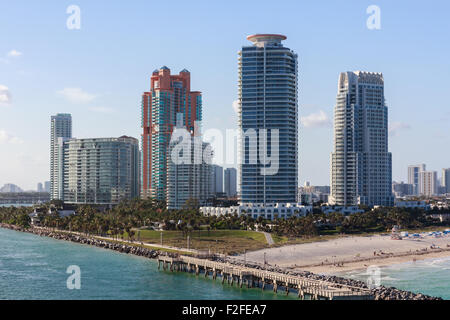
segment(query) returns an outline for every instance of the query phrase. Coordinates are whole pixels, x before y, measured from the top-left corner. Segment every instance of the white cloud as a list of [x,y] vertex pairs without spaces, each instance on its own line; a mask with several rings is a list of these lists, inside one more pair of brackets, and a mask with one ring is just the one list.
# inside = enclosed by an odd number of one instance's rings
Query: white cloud
[[64,88],[64,89],[57,92],[59,94],[63,96],[64,98],[73,103],[87,103],[93,101],[97,96],[93,94],[88,93],[84,91],[80,88]]
[[399,131],[404,130],[408,130],[411,128],[410,125],[402,122],[393,122],[389,124],[389,128],[388,129],[389,133],[391,136],[395,136]]
[[93,107],[88,109],[92,110],[90,111],[101,113],[109,114],[114,112],[114,109],[107,107]]
[[0,130],[0,144],[22,144],[23,142],[24,141],[19,138],[10,134],[4,130]]
[[3,85],[0,85],[0,106],[4,105],[8,105],[11,104],[11,96],[9,88]]
[[309,128],[323,127],[327,127],[331,126],[331,122],[328,116],[324,111],[320,110],[319,112],[310,114],[304,117],[301,117],[301,122],[304,127]]
[[7,56],[10,57],[18,57],[23,55],[23,53],[16,50],[10,50],[12,51],[8,52]]

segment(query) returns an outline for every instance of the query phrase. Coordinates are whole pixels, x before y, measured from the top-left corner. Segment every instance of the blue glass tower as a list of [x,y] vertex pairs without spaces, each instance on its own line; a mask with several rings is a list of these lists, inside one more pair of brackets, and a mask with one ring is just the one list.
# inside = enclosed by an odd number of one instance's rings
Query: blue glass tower
[[[258,203],[262,204],[296,202],[296,191],[298,184],[298,71],[297,55],[291,50],[283,46],[281,42],[287,38],[283,35],[265,34],[259,34],[246,37],[253,45],[243,47],[239,54],[239,126],[243,134],[240,138],[239,191],[239,197],[242,203]],[[278,153],[278,169],[276,174],[267,175],[262,173],[261,169],[269,167],[260,154],[261,129],[267,129],[267,156],[274,157]],[[278,150],[272,150],[272,134],[274,129],[279,130],[279,139]],[[258,136],[258,143],[253,143],[246,133],[251,132],[253,128]],[[254,151],[258,156],[258,162],[252,163],[251,156]]]

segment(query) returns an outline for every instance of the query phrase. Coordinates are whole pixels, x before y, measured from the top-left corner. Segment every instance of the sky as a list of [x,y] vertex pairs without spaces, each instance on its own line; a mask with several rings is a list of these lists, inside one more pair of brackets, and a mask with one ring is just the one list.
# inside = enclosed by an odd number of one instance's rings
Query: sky
[[[345,1],[253,0],[202,1],[121,1],[83,0],[59,1],[0,0],[0,185],[14,183],[25,189],[36,189],[36,183],[49,180],[50,116],[59,113],[71,113],[73,118],[73,136],[79,138],[129,135],[140,139],[140,104],[142,92],[149,90],[151,72],[166,64],[175,74],[186,67],[191,73],[192,90],[203,92],[203,128],[237,129],[237,116],[233,108],[238,92],[238,52],[242,46],[250,45],[245,36],[257,33],[279,33],[288,36],[284,44],[299,55],[299,183],[310,181],[312,185],[329,185],[330,160],[333,144],[332,120],[339,72],[359,70],[383,73],[390,126],[389,148],[393,155],[393,180],[407,180],[407,165],[426,162],[428,170],[440,170],[450,166],[450,60],[450,22],[448,18],[450,4],[447,0],[423,1],[349,0]],[[380,29],[369,29],[366,24],[371,15],[366,10],[371,4],[380,7]],[[80,9],[80,29],[69,29],[67,8],[76,4]]]

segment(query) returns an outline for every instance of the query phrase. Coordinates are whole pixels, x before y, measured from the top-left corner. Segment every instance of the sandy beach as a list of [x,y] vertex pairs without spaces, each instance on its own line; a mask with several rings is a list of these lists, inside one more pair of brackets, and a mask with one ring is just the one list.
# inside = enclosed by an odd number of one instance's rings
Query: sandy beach
[[450,256],[450,236],[444,236],[437,238],[430,236],[426,236],[416,239],[392,240],[390,236],[384,235],[376,235],[364,237],[359,236],[339,238],[334,240],[286,246],[278,248],[272,248],[246,253],[246,260],[264,263],[264,252],[267,263],[296,270],[306,270],[316,273],[329,274],[354,270],[365,269],[370,266],[384,266],[418,260]]

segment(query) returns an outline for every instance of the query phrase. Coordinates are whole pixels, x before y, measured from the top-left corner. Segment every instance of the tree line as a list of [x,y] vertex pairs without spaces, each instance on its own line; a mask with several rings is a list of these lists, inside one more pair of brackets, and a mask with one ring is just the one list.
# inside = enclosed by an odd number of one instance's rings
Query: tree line
[[[336,212],[328,214],[321,213],[319,209],[304,217],[295,217],[288,219],[265,220],[261,217],[254,219],[246,215],[239,216],[231,214],[218,217],[214,216],[205,216],[201,214],[195,201],[188,201],[182,210],[167,210],[165,202],[152,199],[136,199],[125,201],[110,209],[100,211],[96,206],[82,205],[76,208],[76,214],[62,217],[55,210],[62,206],[61,202],[55,201],[38,206],[41,226],[45,227],[103,236],[111,236],[118,239],[125,233],[132,239],[136,236],[136,228],[158,226],[165,230],[173,230],[180,231],[186,234],[195,230],[257,230],[271,232],[280,236],[295,237],[310,237],[329,234],[352,234],[370,232],[382,232],[389,231],[395,224],[407,229],[419,229],[430,226],[440,226],[446,224],[431,218],[431,213],[448,213],[447,211],[398,208],[379,208],[346,216]],[[26,227],[30,226],[31,219],[29,215],[33,209],[23,207],[0,208],[0,222]]]

